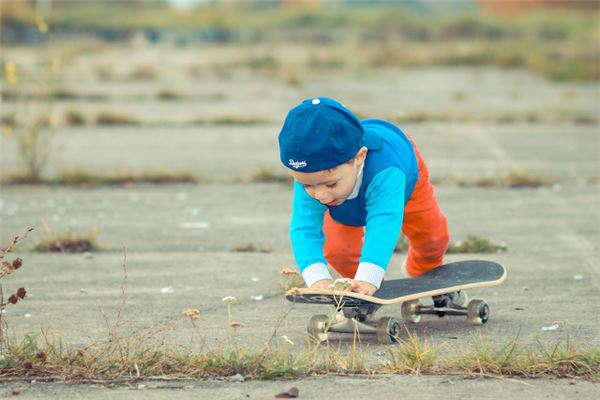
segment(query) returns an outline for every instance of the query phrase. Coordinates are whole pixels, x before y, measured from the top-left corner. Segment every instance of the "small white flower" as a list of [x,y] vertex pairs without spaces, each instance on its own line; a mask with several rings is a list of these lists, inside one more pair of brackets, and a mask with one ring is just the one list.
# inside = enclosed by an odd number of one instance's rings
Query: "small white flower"
[[223,303],[224,303],[228,305],[234,304],[237,300],[235,297],[231,296],[227,296],[222,299]]
[[332,284],[328,286],[329,289],[338,290],[345,290],[351,287],[352,285],[352,280],[348,278],[340,278],[335,280]]

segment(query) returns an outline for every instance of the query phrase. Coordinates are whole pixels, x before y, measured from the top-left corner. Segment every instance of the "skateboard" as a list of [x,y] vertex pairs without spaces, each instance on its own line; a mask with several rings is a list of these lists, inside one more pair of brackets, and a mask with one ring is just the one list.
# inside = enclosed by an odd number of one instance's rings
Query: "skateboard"
[[[310,336],[317,341],[326,341],[330,332],[375,334],[379,343],[388,344],[397,342],[400,331],[400,324],[398,320],[385,316],[376,320],[372,317],[381,306],[401,303],[401,318],[408,323],[418,323],[423,315],[435,315],[442,317],[447,315],[466,316],[469,323],[473,325],[484,325],[489,319],[489,305],[482,299],[472,299],[466,305],[448,301],[448,294],[461,290],[462,300],[467,301],[463,290],[499,285],[506,279],[506,270],[500,264],[489,261],[469,260],[445,264],[415,278],[385,280],[377,291],[371,296],[340,290],[326,289],[294,288],[286,292],[286,299],[294,303],[327,304],[336,306],[337,316],[315,315],[310,318],[307,329]],[[421,299],[435,297],[433,305],[423,304]]]

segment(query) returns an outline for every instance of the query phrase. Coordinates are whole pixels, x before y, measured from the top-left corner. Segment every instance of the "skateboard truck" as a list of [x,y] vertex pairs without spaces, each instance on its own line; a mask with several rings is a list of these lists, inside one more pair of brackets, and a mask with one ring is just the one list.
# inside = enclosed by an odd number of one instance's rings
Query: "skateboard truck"
[[[397,343],[400,330],[400,324],[398,320],[388,317],[383,317],[377,320],[373,319],[373,315],[381,306],[372,306],[352,307],[338,307],[336,315],[333,322],[329,315],[321,314],[312,316],[308,323],[307,331],[312,338],[319,342],[326,341],[330,333],[343,333],[376,334],[379,344],[390,344]],[[342,310],[343,315],[338,312]]]
[[486,323],[489,317],[489,307],[484,300],[474,299],[468,303],[467,307],[451,304],[441,307],[425,305],[421,304],[419,300],[413,300],[402,303],[401,310],[401,314],[404,321],[415,323],[419,322],[422,315],[437,315],[440,317],[447,315],[463,315],[467,317],[469,323],[473,325],[481,325]]

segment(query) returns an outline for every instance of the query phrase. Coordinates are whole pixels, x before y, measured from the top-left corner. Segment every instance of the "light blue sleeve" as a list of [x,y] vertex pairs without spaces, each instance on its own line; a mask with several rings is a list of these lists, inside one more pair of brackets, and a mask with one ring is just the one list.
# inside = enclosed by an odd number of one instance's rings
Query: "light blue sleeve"
[[404,215],[406,176],[400,169],[392,167],[379,172],[372,180],[366,192],[366,207],[367,213],[365,235],[360,262],[374,264],[386,270],[400,234]]
[[322,229],[324,214],[327,208],[317,200],[309,196],[303,186],[299,182],[294,182],[294,190],[291,222],[290,229],[290,237],[293,251],[298,267],[301,273],[306,267],[316,263],[326,263],[323,251],[323,247],[325,238]]

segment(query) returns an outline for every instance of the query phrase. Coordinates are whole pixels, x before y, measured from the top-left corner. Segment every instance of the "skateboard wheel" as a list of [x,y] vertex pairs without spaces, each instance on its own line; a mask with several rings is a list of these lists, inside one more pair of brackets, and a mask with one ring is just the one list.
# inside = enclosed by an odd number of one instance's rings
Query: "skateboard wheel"
[[384,317],[379,320],[376,330],[377,337],[378,343],[383,344],[393,344],[398,342],[398,338],[400,331],[400,323],[396,319],[389,317]]
[[310,337],[317,342],[325,342],[328,338],[328,332],[330,324],[330,319],[327,315],[321,314],[319,315],[315,315],[310,318],[308,323],[307,330]]
[[469,323],[473,325],[480,325],[484,324],[488,321],[489,315],[489,307],[485,301],[481,300],[473,300],[468,303],[467,311],[467,315]]
[[418,314],[420,304],[418,300],[413,300],[402,303],[401,310],[401,314],[404,321],[411,323],[417,323],[421,320],[421,316],[422,315]]

